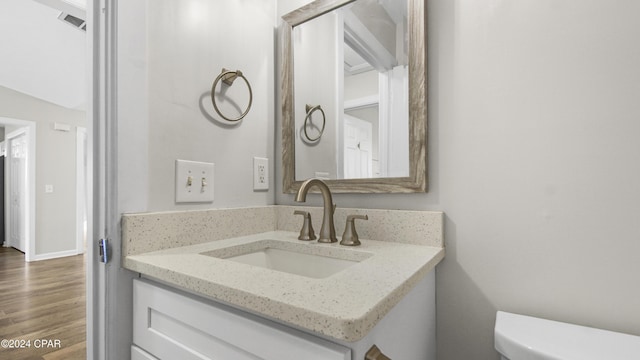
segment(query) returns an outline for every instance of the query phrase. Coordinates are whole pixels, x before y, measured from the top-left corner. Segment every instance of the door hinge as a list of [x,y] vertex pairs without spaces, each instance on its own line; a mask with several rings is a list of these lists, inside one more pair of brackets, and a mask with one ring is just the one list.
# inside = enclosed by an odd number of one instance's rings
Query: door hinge
[[105,263],[107,263],[109,259],[109,254],[108,239],[100,239],[99,242],[99,250],[100,262]]

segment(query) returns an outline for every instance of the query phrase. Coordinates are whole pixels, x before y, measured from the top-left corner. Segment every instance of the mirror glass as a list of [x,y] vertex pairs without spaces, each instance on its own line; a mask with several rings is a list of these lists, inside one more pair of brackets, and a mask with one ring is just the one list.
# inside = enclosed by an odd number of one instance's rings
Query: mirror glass
[[284,16],[282,67],[283,149],[284,191],[291,192],[298,188],[301,181],[313,177],[327,180],[332,190],[339,192],[426,192],[426,142],[425,43],[424,0],[317,0]]
[[[409,177],[408,65],[407,0],[357,0],[299,25],[293,28],[292,39],[294,69],[295,121],[295,180],[302,180],[313,177],[330,179]],[[308,111],[319,105],[323,111]]]

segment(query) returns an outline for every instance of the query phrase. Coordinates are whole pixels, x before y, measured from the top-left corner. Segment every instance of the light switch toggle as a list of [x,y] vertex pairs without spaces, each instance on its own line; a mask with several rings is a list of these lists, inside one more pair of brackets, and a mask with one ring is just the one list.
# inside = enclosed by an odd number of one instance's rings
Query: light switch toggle
[[214,164],[210,163],[182,160],[176,160],[175,177],[175,199],[176,203],[187,203],[210,202],[214,202]]

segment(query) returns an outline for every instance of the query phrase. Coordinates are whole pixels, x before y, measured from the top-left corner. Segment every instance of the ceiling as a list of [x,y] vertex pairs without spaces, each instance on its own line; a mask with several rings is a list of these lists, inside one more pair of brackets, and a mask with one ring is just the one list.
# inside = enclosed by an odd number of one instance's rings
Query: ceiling
[[86,74],[86,33],[58,19],[59,14],[63,9],[72,15],[85,17],[85,0],[1,0],[0,5],[0,85],[31,96],[68,108],[81,110],[85,108],[87,95]]

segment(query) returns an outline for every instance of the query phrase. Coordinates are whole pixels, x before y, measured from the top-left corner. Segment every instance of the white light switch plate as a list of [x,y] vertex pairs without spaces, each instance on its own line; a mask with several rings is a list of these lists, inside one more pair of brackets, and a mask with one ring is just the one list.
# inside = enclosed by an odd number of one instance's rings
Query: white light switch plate
[[214,201],[214,164],[210,163],[181,160],[176,160],[175,171],[175,198],[177,203],[212,202]]

